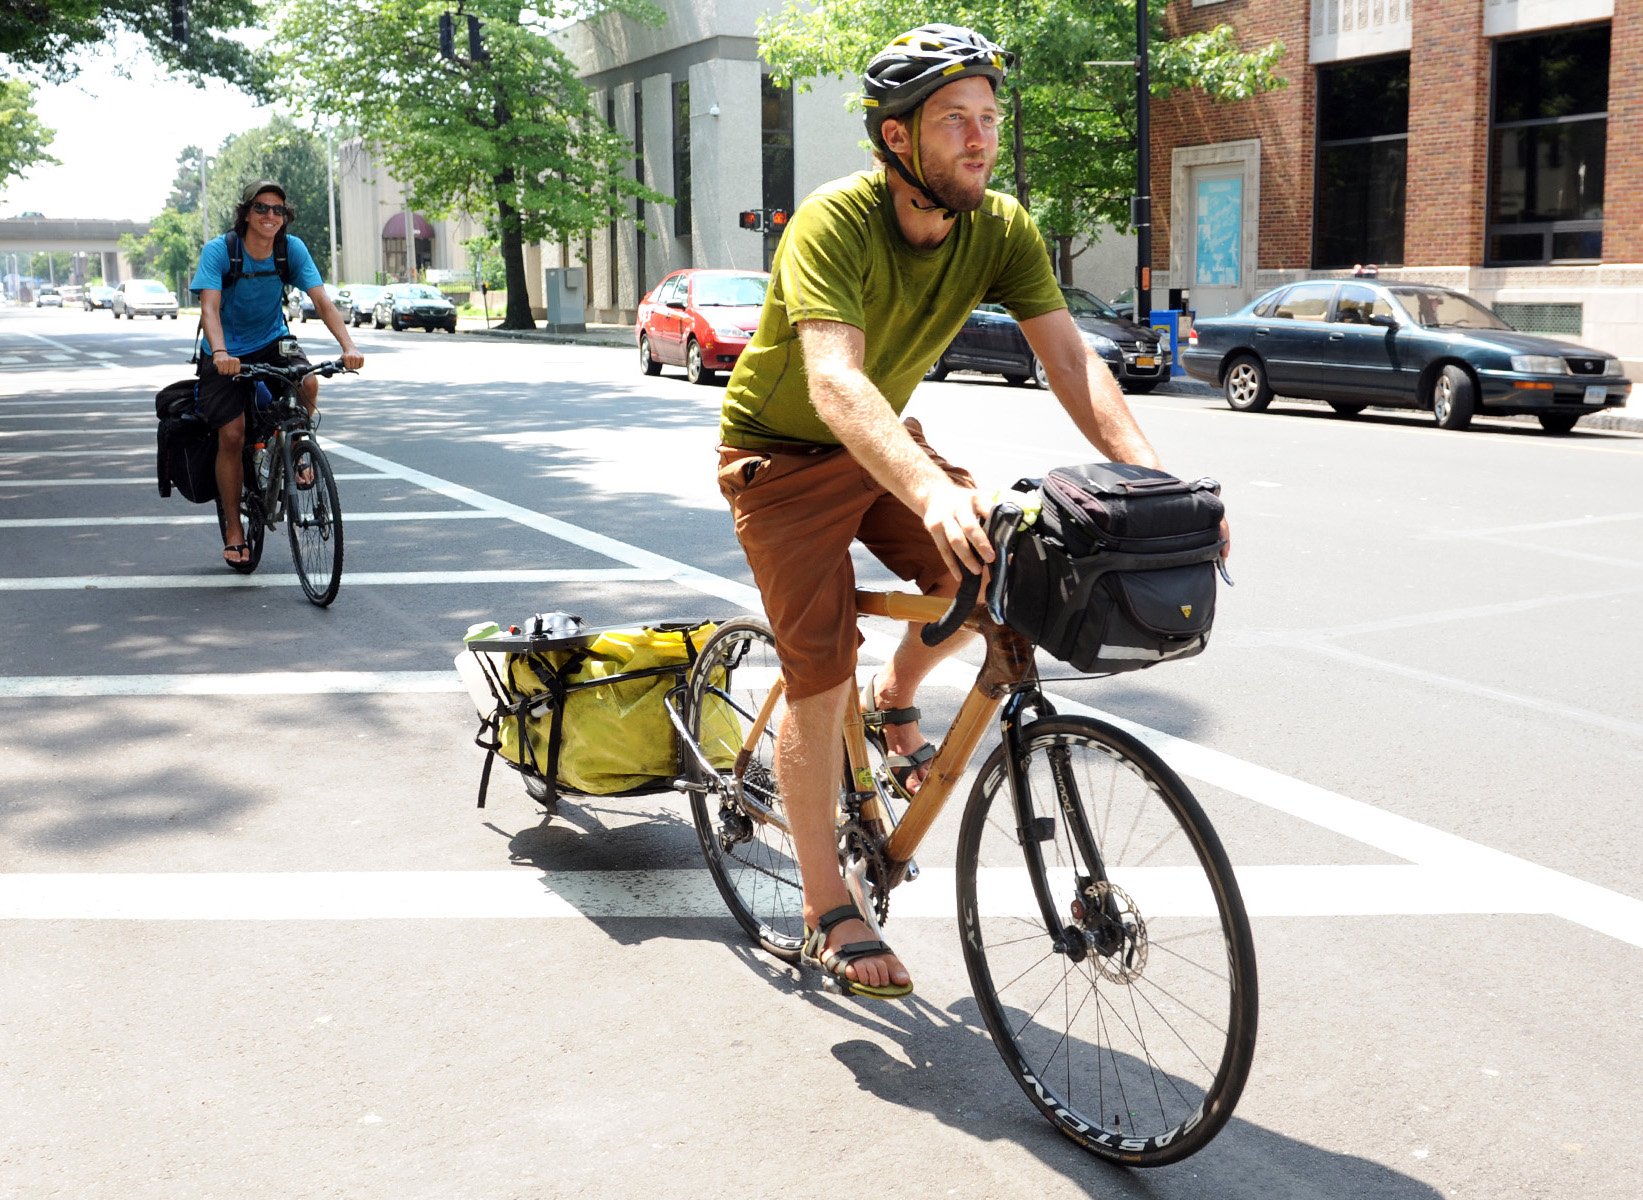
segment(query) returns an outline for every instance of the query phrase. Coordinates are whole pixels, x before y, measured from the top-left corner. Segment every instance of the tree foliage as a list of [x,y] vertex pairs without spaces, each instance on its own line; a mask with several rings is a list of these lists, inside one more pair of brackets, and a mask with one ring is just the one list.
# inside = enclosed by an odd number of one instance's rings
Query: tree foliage
[[[1000,99],[1006,123],[994,187],[1026,193],[1038,225],[1047,236],[1097,238],[1105,226],[1130,226],[1129,202],[1136,182],[1136,82],[1133,68],[1085,65],[1135,59],[1136,0],[831,0],[818,0],[813,4],[794,4],[760,23],[760,51],[779,79],[802,85],[807,76],[857,77],[870,58],[901,32],[934,21],[970,26],[1019,56]],[[1285,50],[1281,42],[1245,52],[1229,26],[1170,40],[1153,22],[1149,64],[1153,97],[1196,86],[1218,101],[1234,101],[1285,83],[1274,71]],[[1018,188],[1011,122],[1018,110],[1023,151]]]
[[[264,177],[279,182],[298,215],[288,229],[306,244],[322,277],[330,276],[330,218],[325,142],[283,115],[275,115],[267,125],[228,138],[208,163],[205,196],[212,237],[231,229],[233,216],[245,185]],[[171,206],[179,212],[198,211],[183,208],[177,201],[183,198],[183,186],[191,171],[197,197],[198,179],[198,151],[190,146],[179,155],[179,171]],[[192,225],[198,230],[201,223],[196,215]]]
[[[532,327],[522,249],[528,241],[573,239],[632,213],[632,198],[664,199],[631,178],[632,149],[593,110],[574,67],[546,31],[571,19],[615,11],[652,22],[658,19],[648,0],[596,0],[575,7],[552,0],[466,0],[464,10],[482,18],[485,59],[451,61],[440,54],[439,16],[450,8],[443,0],[291,0],[281,14],[274,45],[293,103],[313,112],[344,118],[375,144],[381,161],[411,193],[418,207],[436,216],[470,213],[498,239],[509,295],[505,328]],[[466,31],[458,17],[457,42],[466,56]]]
[[41,123],[34,109],[34,86],[22,81],[0,80],[0,189],[35,165],[55,165],[59,162],[46,151],[56,133]]
[[81,68],[76,52],[102,43],[123,32],[141,37],[156,60],[169,69],[195,81],[214,76],[255,91],[264,80],[256,55],[242,42],[228,35],[258,22],[258,0],[188,0],[188,38],[179,41],[172,26],[171,5],[150,0],[3,0],[0,4],[0,55],[15,67],[57,81],[73,77]]

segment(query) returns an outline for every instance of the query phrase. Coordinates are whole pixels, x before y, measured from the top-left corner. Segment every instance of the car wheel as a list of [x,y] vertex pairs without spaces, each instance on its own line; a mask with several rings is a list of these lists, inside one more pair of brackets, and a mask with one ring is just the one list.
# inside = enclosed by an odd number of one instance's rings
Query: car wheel
[[1031,361],[1031,381],[1036,388],[1043,390],[1049,390],[1049,382],[1042,363],[1035,355]]
[[384,326],[380,318],[373,312],[372,319],[372,328],[379,330],[385,327]]
[[693,337],[687,345],[686,358],[686,369],[687,377],[691,383],[701,385],[712,385],[715,381],[715,372],[704,365],[699,344]]
[[1338,414],[1345,417],[1355,417],[1361,414],[1367,406],[1365,403],[1337,401],[1329,401],[1329,406]]
[[1031,377],[1030,375],[1013,373],[1003,373],[1003,377],[1008,386],[1017,387],[1025,385]]
[[1233,361],[1227,371],[1223,386],[1226,401],[1233,410],[1243,412],[1260,412],[1267,408],[1274,396],[1260,360],[1252,355],[1243,355]]
[[1570,433],[1582,414],[1551,412],[1544,412],[1536,414],[1543,431],[1549,434],[1561,435]]
[[1439,427],[1448,430],[1464,430],[1470,425],[1475,405],[1475,389],[1470,375],[1459,366],[1449,365],[1444,367],[1432,384],[1431,404],[1434,418]]
[[178,319],[178,313],[174,313],[170,315],[170,319],[174,320]]
[[395,332],[404,332],[405,328],[396,318],[390,318],[390,323],[391,329]]
[[939,358],[925,373],[924,380],[938,382],[947,379],[950,370],[943,358]]
[[445,327],[446,332],[453,335],[457,332],[457,322],[452,319]]
[[662,363],[652,355],[648,336],[642,332],[639,337],[638,348],[641,370],[646,376],[656,376],[660,374],[662,369]]

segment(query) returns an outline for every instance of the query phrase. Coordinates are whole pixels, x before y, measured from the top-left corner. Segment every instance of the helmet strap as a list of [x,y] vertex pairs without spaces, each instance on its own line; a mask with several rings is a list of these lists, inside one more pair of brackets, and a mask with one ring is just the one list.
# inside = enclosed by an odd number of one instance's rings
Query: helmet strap
[[910,171],[899,155],[885,145],[887,159],[904,181],[929,201],[928,205],[920,204],[917,199],[912,200],[913,207],[922,211],[941,210],[945,220],[954,220],[957,214],[946,207],[924,181],[920,150],[920,131],[922,115],[922,105],[907,124],[910,139],[913,167]]

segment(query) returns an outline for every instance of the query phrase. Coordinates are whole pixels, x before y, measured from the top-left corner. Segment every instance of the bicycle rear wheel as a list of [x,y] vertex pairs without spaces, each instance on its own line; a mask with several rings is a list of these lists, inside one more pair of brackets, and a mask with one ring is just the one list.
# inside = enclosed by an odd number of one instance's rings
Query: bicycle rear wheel
[[[1016,811],[1002,744],[985,762],[969,799],[960,832],[957,876],[963,950],[978,1004],[1000,1055],[1027,1096],[1058,1130],[1099,1157],[1137,1167],[1165,1165],[1200,1150],[1228,1120],[1248,1075],[1256,1037],[1257,989],[1253,941],[1238,888],[1224,850],[1195,798],[1171,769],[1134,738],[1097,719],[1057,716],[1036,721],[1021,731],[1030,812]],[[1039,856],[1056,926],[1048,929],[1033,883]]]
[[764,620],[743,617],[723,624],[702,650],[689,679],[687,726],[694,741],[716,770],[710,774],[697,763],[691,772],[699,789],[691,793],[693,818],[710,872],[731,913],[747,933],[771,953],[791,962],[797,960],[803,941],[802,880],[773,767],[775,740],[786,705],[779,699],[765,726],[754,737],[752,728],[781,672],[772,634]]
[[[305,438],[292,442],[292,479],[288,482],[294,495],[287,512],[287,529],[294,562],[301,585],[309,601],[318,606],[328,606],[335,598],[341,583],[343,560],[343,531],[337,487],[327,458],[315,443]],[[313,479],[307,486],[299,482],[306,469],[312,467]]]

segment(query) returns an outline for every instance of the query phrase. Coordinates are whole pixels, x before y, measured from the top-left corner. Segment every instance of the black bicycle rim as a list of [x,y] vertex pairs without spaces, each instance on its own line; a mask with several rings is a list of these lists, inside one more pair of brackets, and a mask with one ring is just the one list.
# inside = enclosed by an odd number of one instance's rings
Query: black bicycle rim
[[[1100,1158],[1146,1168],[1178,1161],[1204,1147],[1229,1119],[1248,1074],[1254,1048],[1258,1002],[1254,948],[1244,907],[1227,856],[1198,804],[1175,773],[1136,740],[1100,721],[1054,716],[1023,730],[1034,816],[1029,832],[1042,852],[1049,896],[1061,928],[1047,931],[1023,852],[1002,746],[984,764],[965,811],[959,843],[958,894],[963,949],[978,1004],[1001,1057],[1029,1099],[1058,1130]],[[1078,847],[1087,844],[1056,797],[1075,794],[1078,811],[1104,861],[1093,868]],[[1072,954],[1055,948],[1058,937],[1074,947]]]
[[[291,495],[286,516],[289,540],[298,578],[307,597],[316,606],[328,606],[336,597],[341,582],[343,561],[343,527],[336,484],[326,456],[312,442],[295,442],[292,451],[292,478],[286,482]],[[297,482],[307,465],[313,466],[314,478],[307,487]]]

